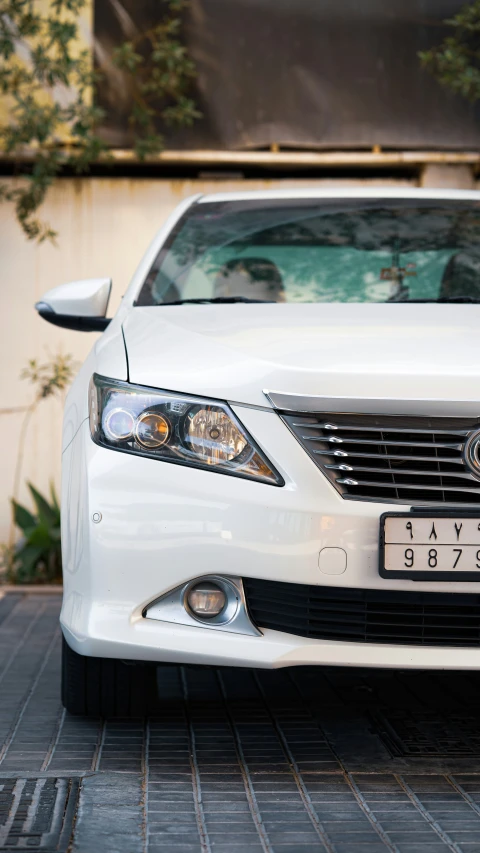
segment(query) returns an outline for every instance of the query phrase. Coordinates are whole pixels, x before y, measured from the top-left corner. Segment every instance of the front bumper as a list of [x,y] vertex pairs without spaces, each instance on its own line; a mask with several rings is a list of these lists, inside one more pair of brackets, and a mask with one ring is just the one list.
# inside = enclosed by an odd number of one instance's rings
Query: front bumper
[[[420,582],[380,578],[378,571],[378,531],[380,514],[389,508],[382,504],[344,501],[322,475],[275,413],[237,406],[235,412],[286,480],[282,489],[243,479],[137,457],[98,447],[91,440],[86,420],[64,453],[62,496],[62,532],[64,567],[64,599],[60,621],[68,643],[76,651],[84,655],[141,660],[274,668],[306,664],[433,668],[480,668],[480,649],[424,647],[312,640],[269,630],[260,638],[146,619],[141,615],[145,607],[164,593],[195,577],[212,574],[255,577],[289,582],[360,588],[480,593],[480,583]],[[319,554],[325,548],[341,549],[347,555],[345,572],[326,575],[319,567]],[[102,516],[98,524],[91,519],[96,512]]]

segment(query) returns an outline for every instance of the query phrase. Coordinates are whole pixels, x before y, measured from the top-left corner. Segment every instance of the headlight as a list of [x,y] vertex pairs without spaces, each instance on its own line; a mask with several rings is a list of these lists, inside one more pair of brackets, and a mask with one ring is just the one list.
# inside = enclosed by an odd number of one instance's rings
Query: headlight
[[171,394],[104,378],[95,374],[90,381],[89,397],[90,429],[93,440],[99,445],[125,452],[174,463],[198,467],[249,478],[276,485],[284,485],[281,477],[274,469],[227,405],[219,401]]

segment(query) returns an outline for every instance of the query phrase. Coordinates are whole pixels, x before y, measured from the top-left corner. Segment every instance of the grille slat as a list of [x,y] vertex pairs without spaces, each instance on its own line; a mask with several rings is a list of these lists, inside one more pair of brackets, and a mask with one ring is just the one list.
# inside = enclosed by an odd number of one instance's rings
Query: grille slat
[[[395,472],[395,468],[382,468],[362,466],[354,464],[348,466],[348,468],[344,468],[341,464],[325,465],[325,469],[340,470],[347,470],[351,472],[357,472],[388,473]],[[413,474],[416,476],[431,476],[440,473],[438,470],[428,470],[402,469],[397,472],[403,475]],[[443,475],[458,478],[467,479],[479,484],[472,474],[464,472],[449,472],[443,471]],[[434,463],[439,461],[432,458],[430,461]]]
[[[318,441],[346,445],[350,444],[363,445],[378,445],[380,441],[370,439],[345,437],[341,438],[334,436],[327,436],[315,437],[301,435],[301,439],[305,441]],[[381,440],[380,443],[384,446],[399,446],[424,447],[426,442],[409,441],[406,439],[397,441],[393,440]],[[432,442],[427,443],[429,447],[433,448],[455,450],[461,450],[464,444],[440,443]]]
[[465,418],[392,416],[322,413],[321,415],[281,414],[282,418],[311,458],[341,495],[347,500],[362,500],[413,505],[443,504],[480,505],[480,481],[464,462],[464,448],[469,436],[480,428],[480,422]]
[[[430,456],[407,455],[391,454],[374,454],[354,452],[343,453],[338,457],[330,450],[314,450],[310,451],[315,455],[324,455],[333,456],[336,458],[344,458],[377,459],[394,460],[411,462],[418,461],[437,462],[439,457],[434,455]],[[456,457],[440,457],[442,462],[453,464],[464,465],[463,457],[460,456]]]
[[[426,489],[431,490],[447,491],[473,493],[477,495],[477,502],[478,500],[479,491],[478,487],[467,488],[459,485],[447,485],[440,482],[436,485],[429,485],[406,483],[397,483],[397,487],[403,486],[404,489],[422,490]],[[355,479],[356,484],[360,486],[389,487],[390,483],[378,481]],[[350,478],[340,478],[335,481],[341,484],[350,484]]]
[[362,590],[287,583],[244,577],[243,582],[249,614],[259,628],[270,629],[314,639],[339,640],[350,642],[403,644],[407,645],[480,647],[480,594],[411,592],[391,590]]
[[[291,426],[305,428],[315,428],[329,431],[340,429],[344,432],[352,431],[359,432],[380,432],[379,426],[350,426],[344,424],[340,427],[335,424],[328,423],[328,424],[315,423],[312,419],[307,419],[311,422],[308,422],[306,418],[304,422],[292,422]],[[395,427],[387,432],[402,433],[414,433],[431,435],[432,430],[417,428],[413,429],[410,427],[403,428]],[[468,436],[468,430],[441,429],[435,428],[435,434],[454,435],[464,437]]]

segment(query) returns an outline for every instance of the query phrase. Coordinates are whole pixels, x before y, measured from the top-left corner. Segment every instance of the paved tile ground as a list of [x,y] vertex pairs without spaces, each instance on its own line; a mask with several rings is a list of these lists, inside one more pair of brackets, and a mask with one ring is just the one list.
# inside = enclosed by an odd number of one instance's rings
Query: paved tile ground
[[65,715],[59,699],[60,632],[58,627],[59,595],[11,594],[0,600],[0,852],[35,849],[45,853],[293,853],[442,853],[480,853],[480,674],[405,672],[306,668],[274,672],[158,667],[160,703],[156,717],[136,720],[86,720]]

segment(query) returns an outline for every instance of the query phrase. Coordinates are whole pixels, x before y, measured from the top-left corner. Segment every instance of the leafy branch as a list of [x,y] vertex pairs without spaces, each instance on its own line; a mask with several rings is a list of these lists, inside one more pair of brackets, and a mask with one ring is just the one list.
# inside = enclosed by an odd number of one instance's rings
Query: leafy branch
[[419,53],[419,57],[423,66],[433,74],[443,86],[464,97],[473,103],[480,98],[480,0],[474,0],[464,6],[460,10],[453,18],[445,20],[444,24],[452,28],[454,32],[445,38],[440,45],[429,50]]
[[34,392],[33,399],[25,411],[19,434],[18,449],[14,475],[12,502],[12,513],[7,550],[12,555],[14,551],[15,525],[15,508],[19,491],[27,431],[32,417],[41,401],[51,397],[57,397],[62,395],[72,380],[76,369],[76,365],[71,355],[64,355],[59,353],[48,362],[41,364],[35,359],[31,359],[21,373],[20,378],[26,380],[33,386]]
[[133,76],[134,90],[134,102],[129,122],[134,134],[134,149],[139,159],[159,152],[164,146],[164,137],[157,132],[157,116],[167,125],[190,126],[202,115],[197,111],[194,100],[188,94],[196,74],[195,67],[180,39],[182,22],[181,14],[187,4],[184,0],[166,0],[167,13],[161,22],[132,40],[125,42],[114,51],[113,62],[119,69]]
[[[91,164],[108,156],[108,149],[97,130],[106,113],[95,104],[95,95],[100,76],[94,67],[90,49],[80,49],[78,17],[88,0],[50,0],[47,6],[40,0],[0,0],[0,95],[4,95],[9,112],[9,122],[0,126],[0,149],[18,162],[15,185],[0,184],[0,200],[14,204],[16,216],[27,238],[41,242],[55,239],[56,232],[37,215],[48,191],[63,168],[68,167],[78,174],[87,172]],[[162,0],[159,22],[151,29],[117,48],[114,54],[114,64],[132,77],[134,102],[130,119],[137,157],[143,158],[162,149],[165,140],[156,128],[158,117],[165,124],[190,125],[199,115],[188,92],[196,71],[180,38],[185,0]],[[21,160],[26,153],[33,157],[33,165],[29,170]]]
[[[0,11],[0,93],[6,97],[10,122],[0,127],[0,146],[7,155],[21,155],[27,148],[34,152],[33,169],[21,171],[22,180],[12,188],[7,184],[0,185],[0,199],[14,203],[17,218],[28,238],[41,242],[56,237],[53,228],[37,219],[36,214],[53,182],[64,164],[71,166],[76,173],[81,173],[106,148],[95,129],[103,114],[91,101],[91,92],[96,79],[89,50],[79,50],[77,17],[87,0],[52,0],[45,15],[41,10],[41,4],[32,0],[2,0]],[[69,141],[70,151],[64,151],[65,137]]]

